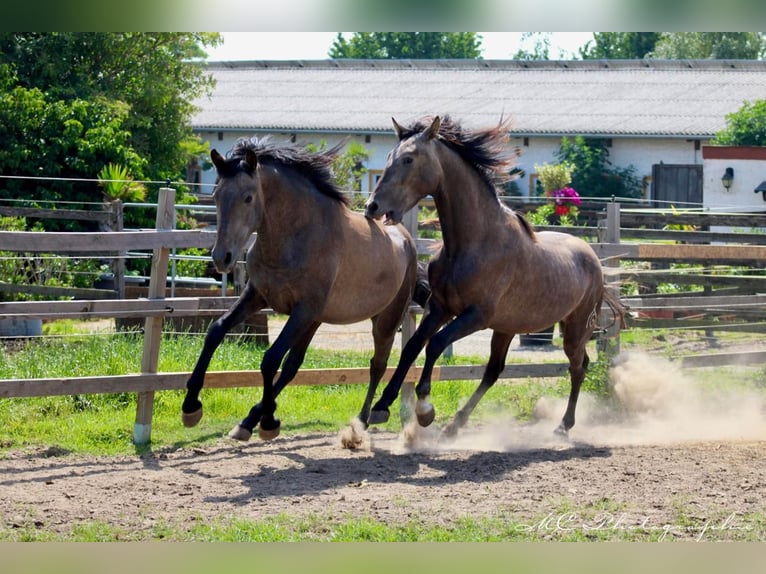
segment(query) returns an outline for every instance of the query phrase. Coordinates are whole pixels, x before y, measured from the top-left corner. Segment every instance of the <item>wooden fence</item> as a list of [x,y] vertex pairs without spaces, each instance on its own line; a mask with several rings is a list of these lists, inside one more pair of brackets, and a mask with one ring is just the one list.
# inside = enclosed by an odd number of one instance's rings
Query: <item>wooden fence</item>
[[[73,233],[0,232],[0,251],[98,254],[151,249],[154,255],[147,298],[55,301],[33,301],[0,303],[0,317],[56,319],[105,317],[144,318],[144,343],[140,373],[117,376],[0,380],[0,397],[15,397],[124,392],[138,392],[138,403],[133,438],[136,445],[150,441],[153,401],[155,391],[184,389],[189,373],[157,373],[157,365],[164,319],[171,317],[218,316],[235,301],[235,297],[165,297],[170,249],[189,247],[211,248],[215,233],[197,230],[183,231],[173,230],[174,190],[162,188],[158,202],[157,230]],[[657,228],[666,215],[658,213],[651,225],[637,212],[621,210],[616,202],[608,205],[596,226],[555,228],[591,238],[594,250],[599,254],[615,290],[620,282],[631,281],[649,285],[671,280],[670,271],[650,268],[654,264],[664,266],[672,262],[737,265],[760,270],[766,265],[766,235],[757,232],[663,231]],[[703,296],[699,292],[674,296],[642,296],[622,298],[632,311],[628,326],[635,327],[662,325],[649,318],[651,311],[715,312],[720,319],[714,329],[760,329],[760,325],[741,321],[764,316],[765,295],[758,295],[765,276],[716,275],[706,270],[688,279],[704,287]],[[299,371],[292,385],[367,384],[368,367],[337,369],[308,369]],[[508,364],[501,378],[554,377],[566,374],[568,365],[564,363]],[[208,372],[205,383],[208,388],[261,386],[260,373],[251,371]],[[673,225],[766,227],[766,215],[711,216],[696,223],[685,223],[683,217],[673,219]],[[684,358],[683,366],[715,366],[732,362],[766,362],[763,352],[734,357],[724,354]],[[484,366],[437,366],[432,380],[480,379]],[[401,402],[406,409],[420,370],[415,366],[409,372]],[[609,350],[608,341],[619,347],[619,326],[601,335],[600,350]],[[420,309],[414,306],[403,330],[403,343],[414,328],[414,316]],[[418,252],[429,253],[436,240],[418,239]],[[644,262],[645,268],[624,268],[622,261]],[[415,211],[410,213],[409,227],[416,230],[417,222]],[[737,244],[710,244],[710,242],[739,240]],[[621,227],[626,220],[634,222],[635,227]],[[385,377],[390,378],[394,371],[391,367]],[[650,244],[646,239],[663,241]],[[694,323],[700,329],[709,327]]]

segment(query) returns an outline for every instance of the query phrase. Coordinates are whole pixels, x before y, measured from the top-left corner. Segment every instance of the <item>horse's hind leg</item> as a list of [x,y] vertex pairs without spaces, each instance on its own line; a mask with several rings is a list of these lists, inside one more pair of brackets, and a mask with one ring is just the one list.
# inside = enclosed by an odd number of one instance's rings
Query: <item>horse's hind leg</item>
[[343,448],[356,449],[364,445],[366,435],[365,431],[368,427],[372,403],[379,383],[385,372],[399,323],[398,314],[385,313],[372,318],[373,328],[374,352],[370,362],[370,378],[365,398],[360,412],[355,421],[341,433],[340,442]]
[[444,436],[453,437],[467,422],[470,415],[486,392],[492,387],[505,367],[505,361],[510,344],[514,336],[500,333],[493,332],[489,359],[479,386],[463,407],[456,413],[451,422],[447,424],[443,431]]
[[266,303],[252,285],[248,282],[242,294],[232,307],[210,326],[205,337],[203,348],[195,366],[186,384],[187,392],[182,405],[182,421],[185,427],[193,427],[200,421],[203,415],[202,404],[198,397],[203,386],[205,374],[215,351],[223,340],[226,334],[252,314],[264,308]]
[[562,322],[564,340],[562,345],[569,360],[570,386],[570,392],[566,410],[561,422],[555,431],[558,435],[566,436],[575,423],[575,412],[581,386],[584,380],[586,371],[590,361],[586,351],[586,346],[593,329],[573,326],[571,322]]

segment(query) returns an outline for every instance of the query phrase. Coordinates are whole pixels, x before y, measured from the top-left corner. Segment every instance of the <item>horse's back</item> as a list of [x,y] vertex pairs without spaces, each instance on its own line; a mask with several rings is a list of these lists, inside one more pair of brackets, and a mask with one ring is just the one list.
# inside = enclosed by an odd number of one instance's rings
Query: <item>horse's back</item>
[[342,239],[336,277],[323,316],[323,321],[337,324],[352,323],[377,315],[391,304],[404,288],[410,295],[414,287],[417,265],[417,254],[414,241],[403,225],[385,226],[356,212],[350,212],[342,229]]

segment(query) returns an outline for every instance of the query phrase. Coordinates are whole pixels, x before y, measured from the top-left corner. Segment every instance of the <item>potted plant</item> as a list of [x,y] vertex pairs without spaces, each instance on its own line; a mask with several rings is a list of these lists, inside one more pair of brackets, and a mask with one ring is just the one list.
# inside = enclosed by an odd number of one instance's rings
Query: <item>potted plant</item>
[[[574,166],[566,161],[562,163],[535,165],[535,169],[538,175],[538,181],[541,187],[541,195],[547,198],[546,202],[527,214],[527,219],[534,225],[558,225],[567,226],[574,225],[578,217],[581,200],[579,195],[575,189],[571,187],[571,177]],[[537,333],[528,333],[520,335],[520,341],[523,346],[536,346],[552,344],[555,324]]]

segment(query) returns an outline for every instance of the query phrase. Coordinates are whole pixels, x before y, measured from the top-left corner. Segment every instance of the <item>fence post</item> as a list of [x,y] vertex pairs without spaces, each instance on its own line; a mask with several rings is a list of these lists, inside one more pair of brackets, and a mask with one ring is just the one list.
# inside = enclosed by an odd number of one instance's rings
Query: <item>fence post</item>
[[[122,250],[117,252],[117,259],[113,261],[112,269],[114,280],[114,284],[118,299],[125,299],[125,279],[126,259],[127,251]],[[110,203],[111,214],[113,218],[111,228],[115,231],[123,231],[124,227],[124,207],[122,201],[118,199]]]
[[[402,386],[400,393],[400,419],[403,426],[410,421],[414,412],[415,402],[415,383],[411,381],[405,381]],[[404,316],[401,333],[401,344],[403,349],[406,343],[413,334],[416,327],[416,322],[414,313],[407,311]],[[402,222],[414,239],[417,240],[418,230],[418,207],[417,205],[405,214]]]
[[[606,328],[606,332],[598,341],[598,351],[606,354],[607,358],[618,355],[620,348],[620,321],[614,321],[612,317],[602,313],[601,318],[602,328]],[[607,221],[606,234],[603,239],[606,243],[615,244],[620,244],[620,203],[612,202],[607,205]],[[607,268],[606,280],[607,288],[618,300],[620,296],[620,289],[619,280],[613,280],[612,270],[619,275],[620,261],[619,257],[613,257],[606,260],[603,265]]]
[[[148,316],[145,320],[143,351],[141,365],[142,374],[157,374],[159,352],[164,316]],[[151,437],[151,425],[153,413],[154,391],[146,391],[138,393],[136,419],[134,426],[133,439],[134,444],[139,445],[147,444]],[[153,249],[151,272],[148,293],[149,299],[161,299],[165,297],[170,249],[164,248]],[[157,205],[156,226],[157,230],[171,230],[175,219],[175,190],[171,188],[160,188]]]

